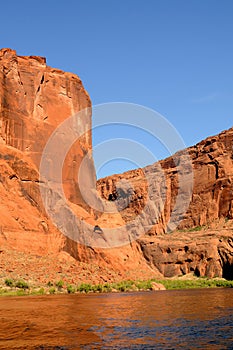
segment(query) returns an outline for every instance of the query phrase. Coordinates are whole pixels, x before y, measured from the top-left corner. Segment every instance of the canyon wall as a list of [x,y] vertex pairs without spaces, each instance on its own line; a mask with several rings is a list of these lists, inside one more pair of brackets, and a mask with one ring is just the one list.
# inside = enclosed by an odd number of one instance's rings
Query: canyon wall
[[[62,234],[56,227],[45,211],[42,200],[39,186],[44,184],[40,178],[39,169],[43,150],[54,130],[71,116],[81,111],[85,111],[85,118],[78,118],[73,128],[86,131],[71,147],[65,158],[62,171],[62,183],[68,205],[71,209],[64,220],[72,227],[72,220],[69,216],[72,211],[78,218],[94,226],[98,215],[85,203],[80,192],[77,179],[80,164],[86,155],[88,160],[86,164],[84,180],[88,186],[95,184],[95,173],[91,153],[92,146],[91,131],[91,101],[78,76],[47,66],[45,58],[33,56],[18,56],[14,50],[3,48],[0,52],[0,206],[0,239],[1,251],[13,249],[26,255],[25,259],[32,254],[47,256],[49,254],[57,254],[63,251],[74,257],[77,263],[87,262],[105,266],[107,271],[114,271],[121,276],[130,270],[135,271],[138,265],[147,274],[151,275],[151,271],[136,245],[112,250],[95,249],[79,243],[75,240]],[[54,150],[53,158],[60,157],[64,143],[58,145]],[[85,242],[85,230],[79,225],[80,234]],[[101,224],[110,218],[107,214],[100,217]],[[121,215],[115,215],[117,219],[116,225],[122,225]],[[53,200],[61,201],[59,195],[54,191]],[[69,134],[65,136],[65,141],[69,140]],[[51,200],[48,187],[49,194],[47,199]],[[153,274],[157,272],[154,268]]]
[[[166,159],[142,169],[133,170],[125,173],[98,180],[97,187],[102,197],[115,202],[119,209],[123,220],[130,225],[138,216],[145,229],[144,234],[139,236],[137,241],[148,264],[157,268],[163,275],[168,276],[180,275],[195,271],[198,276],[225,276],[233,278],[233,254],[232,237],[233,201],[233,128],[214,136],[210,137],[185,151],[191,156],[193,187],[188,208],[179,218],[177,226],[172,231],[169,227],[169,221],[175,208],[180,186],[179,179],[179,169],[177,159],[183,155],[182,151]],[[116,187],[123,179],[127,182],[130,193],[122,187]],[[148,215],[139,216],[147,205]],[[165,185],[158,176],[162,169]],[[152,193],[154,200],[150,201]],[[164,201],[161,207],[161,197]],[[158,214],[157,208],[162,208]]]
[[[76,75],[48,67],[44,58],[32,56],[25,57],[17,56],[15,51],[3,48],[0,52],[0,237],[1,249],[13,249],[28,255],[32,254],[40,255],[55,254],[64,251],[73,257],[77,264],[87,263],[105,266],[105,271],[113,271],[123,278],[142,278],[181,275],[193,272],[201,276],[233,278],[233,246],[232,241],[233,223],[233,196],[232,192],[233,170],[233,153],[232,149],[233,129],[207,139],[192,147],[158,163],[133,171],[98,180],[97,189],[104,200],[103,206],[106,210],[102,213],[90,208],[81,195],[77,179],[78,170],[83,159],[87,154],[84,183],[88,186],[95,183],[95,175],[91,152],[91,101],[80,80]],[[96,241],[97,247],[88,244],[81,244],[71,237],[64,236],[55,226],[46,213],[42,201],[39,187],[41,183],[39,168],[44,147],[55,129],[72,115],[87,108],[84,122],[80,117],[74,127],[87,131],[71,147],[65,158],[62,173],[62,184],[68,205],[80,220],[79,230],[84,239],[91,233]],[[183,167],[183,183],[180,187],[180,160],[188,157],[191,161],[189,165]],[[120,238],[124,244],[112,245],[115,233],[122,226]],[[190,203],[182,213],[182,206],[177,205],[177,195],[184,203],[190,195]],[[57,144],[55,158],[59,157],[63,145]],[[176,228],[170,224],[172,215],[179,224]],[[68,211],[66,219],[72,227],[72,220]],[[92,232],[94,225],[98,225],[99,233]],[[54,207],[61,198],[54,196]],[[108,276],[101,276],[102,281],[112,279]],[[116,213],[111,213],[111,208],[119,209]],[[90,228],[85,228],[84,222],[90,223]],[[101,248],[102,242],[108,249]]]
[[[177,161],[183,154],[182,150],[173,156],[154,164],[141,169],[134,170],[121,174],[108,177],[98,181],[97,187],[102,197],[108,200],[114,201],[118,207],[125,222],[129,222],[134,220],[135,216],[140,214],[146,205],[151,208],[148,218],[148,222],[144,222],[144,226],[153,226],[148,232],[149,235],[164,233],[171,230],[167,227],[178,196],[179,188],[187,184],[186,180],[190,181],[193,177],[193,186],[188,207],[186,212],[184,212],[178,223],[178,229],[182,229],[206,225],[217,219],[224,218],[233,219],[233,190],[232,186],[233,180],[233,128],[216,136],[210,137],[194,146],[187,149],[186,151],[189,155],[191,164],[190,171],[191,177],[181,179],[184,183],[179,183],[179,166],[176,166]],[[117,184],[123,179],[128,182],[129,193],[123,188],[117,188]],[[158,217],[153,208],[160,205],[161,197],[164,202],[161,210]],[[150,203],[151,197],[153,193],[153,203]],[[163,175],[164,179],[164,185],[161,179]]]
[[[39,168],[43,150],[49,138],[57,127],[65,120],[72,115],[86,109],[85,122],[86,133],[72,145],[66,157],[63,169],[63,176],[62,180],[66,198],[79,207],[83,202],[79,192],[77,177],[79,166],[84,156],[90,151],[92,146],[91,135],[91,101],[78,76],[47,66],[45,58],[33,56],[18,56],[14,50],[3,48],[0,52],[0,143],[1,185],[0,208],[1,212],[0,227],[2,243],[27,251],[33,250],[39,252],[62,248],[65,243],[65,239],[54,226],[46,215],[41,198],[39,186],[40,179]],[[95,181],[95,172],[91,170],[91,175]],[[56,153],[59,157],[59,144]]]
[[[0,52],[0,139],[1,143],[15,148],[21,151],[39,169],[42,154],[44,147],[52,133],[61,123],[69,117],[89,107],[85,120],[89,131],[84,134],[71,148],[66,158],[63,176],[63,184],[67,198],[76,204],[80,204],[80,197],[76,177],[78,172],[79,166],[84,156],[92,147],[91,136],[91,101],[78,76],[47,66],[45,58],[34,56],[18,56],[14,50],[8,49],[2,49]],[[26,190],[30,191],[30,187]]]

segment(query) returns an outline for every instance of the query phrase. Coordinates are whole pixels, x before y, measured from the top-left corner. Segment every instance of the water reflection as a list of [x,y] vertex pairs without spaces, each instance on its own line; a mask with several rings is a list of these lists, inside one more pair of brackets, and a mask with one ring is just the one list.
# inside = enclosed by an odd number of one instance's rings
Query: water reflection
[[233,306],[233,289],[200,289],[202,290],[171,291],[93,295],[69,295],[34,297],[6,298],[0,299],[0,311],[1,323],[0,332],[0,349],[7,349],[232,349],[233,339],[233,322],[232,318]]

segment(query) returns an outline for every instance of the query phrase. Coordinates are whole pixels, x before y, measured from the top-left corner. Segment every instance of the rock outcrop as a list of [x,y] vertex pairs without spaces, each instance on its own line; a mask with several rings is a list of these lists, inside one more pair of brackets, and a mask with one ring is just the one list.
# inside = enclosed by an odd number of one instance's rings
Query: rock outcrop
[[[205,225],[217,219],[224,218],[233,219],[233,191],[232,187],[233,179],[233,129],[223,132],[217,136],[211,137],[186,150],[189,154],[192,166],[190,172],[193,178],[193,187],[188,208],[183,214],[178,223],[179,229]],[[179,183],[179,170],[174,161],[182,157],[182,151],[173,156],[145,168],[130,171],[123,174],[115,175],[102,179],[98,181],[98,189],[103,198],[115,201],[121,211],[122,218],[127,222],[131,221],[142,212],[146,204],[151,209],[148,218],[148,222],[144,222],[144,226],[148,226],[153,225],[148,234],[154,234],[165,233],[168,229],[168,223],[176,202],[179,188],[184,185]],[[117,184],[123,179],[128,182],[131,191],[129,195],[123,188],[117,189]],[[164,203],[158,217],[153,207],[159,207],[161,199],[161,197]],[[153,203],[150,203],[150,197],[153,193]]]
[[[74,74],[64,72],[47,66],[45,58],[33,56],[26,57],[22,56],[17,56],[16,52],[10,49],[2,49],[0,52],[0,139],[1,143],[15,148],[23,152],[32,162],[39,169],[42,154],[44,147],[52,133],[65,119],[86,108],[91,107],[91,102],[89,96],[85,90],[80,79]],[[76,174],[78,173],[79,165],[84,156],[92,148],[91,135],[91,131],[89,131],[77,142],[71,148],[66,158],[66,163],[64,167],[63,182],[67,198],[76,204],[80,204],[80,197],[77,186]],[[91,129],[91,110],[85,119],[88,125],[86,129]]]
[[161,236],[141,238],[140,243],[143,254],[149,265],[157,268],[163,276],[167,277],[180,276],[192,273],[199,277],[200,276],[207,276],[211,278],[216,277],[222,277],[233,280],[233,258],[232,227],[227,229],[224,225],[217,230],[204,229],[199,232],[174,232],[173,234]]
[[[143,169],[139,169],[98,180],[98,190],[105,199],[114,200],[120,211],[123,220],[129,224],[142,212],[147,204],[149,214],[142,217],[144,227],[148,228],[142,236],[138,238],[143,254],[150,266],[154,266],[166,277],[193,272],[201,276],[224,276],[233,279],[233,271],[232,228],[225,232],[222,226],[217,230],[211,230],[211,225],[222,220],[233,220],[233,214],[233,127],[214,137],[210,137],[187,150],[191,160],[192,165],[193,187],[188,208],[182,215],[174,232],[170,231],[168,224],[175,205],[179,189],[179,170],[174,160],[182,156],[182,152]],[[130,189],[130,194],[123,188],[117,188],[117,184],[123,179],[127,182]],[[158,180],[158,169],[162,169],[164,178],[165,186],[163,186],[161,176]],[[154,208],[159,206],[163,209],[158,215]],[[155,198],[151,202],[151,192]],[[164,201],[161,207],[161,197]],[[186,235],[181,230],[187,230]],[[200,230],[202,234],[198,234]]]
[[[62,249],[65,243],[65,239],[54,226],[46,215],[41,198],[39,186],[39,169],[42,153],[46,143],[53,132],[65,119],[88,107],[86,118],[87,130],[91,128],[91,101],[80,80],[76,75],[58,70],[47,66],[45,58],[32,56],[18,56],[14,50],[3,48],[0,52],[0,143],[1,185],[0,208],[1,212],[0,227],[2,243],[26,251],[45,252]],[[82,159],[92,147],[90,130],[71,147],[66,157],[63,173],[63,185],[67,199],[76,205],[82,203],[82,198],[79,194],[76,176]]]

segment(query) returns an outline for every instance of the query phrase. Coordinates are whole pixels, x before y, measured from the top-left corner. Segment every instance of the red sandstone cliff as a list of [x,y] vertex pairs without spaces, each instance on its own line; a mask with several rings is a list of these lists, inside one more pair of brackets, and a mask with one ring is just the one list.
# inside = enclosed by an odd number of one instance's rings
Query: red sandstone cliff
[[[38,170],[41,158],[41,154],[49,137],[59,124],[72,115],[88,107],[91,107],[91,101],[80,80],[76,75],[52,68],[47,66],[45,58],[32,56],[26,57],[17,55],[15,51],[8,49],[2,49],[0,52],[0,139],[3,144],[13,147],[23,152],[34,163]],[[79,198],[74,177],[78,170],[79,165],[83,157],[92,146],[91,141],[91,132],[84,135],[83,139],[72,147],[66,160],[66,165],[64,168],[64,184],[67,197],[75,203],[79,202]],[[86,120],[91,128],[91,112]]]
[[[214,137],[210,137],[194,146],[187,149],[190,159],[192,167],[193,187],[188,208],[179,222],[178,229],[186,228],[205,225],[216,219],[224,218],[233,219],[233,191],[232,187],[233,179],[233,128]],[[114,200],[117,205],[124,208],[121,212],[122,217],[126,222],[130,222],[134,217],[141,212],[148,201],[148,197],[152,192],[154,199],[154,203],[148,203],[151,208],[151,213],[148,219],[153,219],[152,209],[155,202],[157,206],[162,197],[164,202],[164,207],[160,214],[159,218],[155,220],[153,227],[150,231],[150,235],[154,234],[163,233],[168,230],[167,226],[178,195],[178,191],[181,186],[179,182],[179,169],[175,164],[174,159],[179,159],[182,155],[182,151],[173,156],[145,168],[127,172],[123,174],[115,175],[102,179],[98,180],[98,189],[102,196],[106,199]],[[122,188],[117,190],[116,185],[122,179],[127,180],[132,188],[130,195]],[[161,172],[164,177],[165,187],[165,194],[162,193],[163,185],[162,187]],[[157,175],[159,168],[159,179]],[[149,222],[144,225],[152,224]]]
[[[191,160],[193,181],[193,187],[189,206],[180,218],[178,228],[181,232],[166,233],[168,224],[177,199],[179,188],[179,170],[174,161],[182,157],[182,152],[153,165],[140,169],[105,178],[98,181],[98,190],[104,198],[114,200],[117,206],[122,207],[121,215],[124,221],[130,223],[138,215],[144,210],[145,205],[148,205],[149,215],[140,219],[144,227],[148,227],[146,234],[137,239],[145,258],[151,266],[155,266],[164,276],[171,276],[188,273],[194,270],[198,275],[217,276],[225,276],[233,278],[233,258],[232,243],[233,233],[232,228],[225,229],[220,225],[218,230],[211,230],[211,225],[215,228],[214,222],[233,220],[233,192],[232,188],[233,180],[233,128],[213,137],[210,137],[187,150]],[[130,195],[123,189],[117,190],[116,185],[122,178],[130,183],[131,191]],[[166,193],[162,193],[161,179],[157,176],[158,168],[162,169],[164,177]],[[162,196],[164,200],[164,206],[158,217],[153,207],[159,207]],[[153,202],[150,197],[151,192],[153,196]]]
[[[194,184],[190,205],[180,221],[179,229],[186,229],[198,226],[203,226],[201,231],[177,231],[165,234],[172,210],[176,207],[176,196],[179,190],[179,178],[177,168],[172,157],[160,162],[159,166],[164,175],[165,187],[161,187],[162,179],[157,164],[123,174],[110,177],[99,181],[97,187],[101,195],[119,208],[125,208],[115,215],[94,213],[83,201],[75,177],[82,159],[91,147],[91,132],[86,133],[70,150],[65,162],[63,172],[63,184],[66,196],[75,213],[91,224],[97,223],[102,227],[109,226],[116,227],[129,224],[128,231],[136,240],[128,239],[129,245],[112,249],[100,249],[83,246],[61,234],[55,227],[44,211],[39,190],[39,176],[38,169],[43,149],[49,137],[59,124],[71,115],[91,105],[90,99],[78,77],[47,66],[44,58],[31,56],[27,57],[17,56],[14,50],[4,49],[0,51],[0,202],[1,217],[0,219],[1,271],[5,269],[4,257],[9,249],[24,254],[25,260],[32,254],[47,257],[49,253],[56,257],[63,251],[68,253],[58,266],[53,262],[51,269],[55,273],[65,273],[75,280],[110,280],[118,278],[143,278],[159,276],[171,276],[193,272],[200,275],[232,277],[233,255],[232,233],[233,199],[232,191],[233,169],[233,156],[232,149],[233,133],[232,129],[202,142],[188,150],[191,158],[194,178]],[[148,213],[139,220],[138,227],[131,228],[130,221],[142,212],[148,200],[148,193],[153,193],[153,199],[149,197]],[[127,187],[122,187],[120,192],[115,190],[118,179],[128,180],[133,188],[129,193]],[[160,204],[161,198],[164,198],[164,209],[158,214],[156,210]],[[65,261],[69,261],[68,255],[72,256],[69,271],[64,269]],[[85,262],[90,268],[86,274],[81,272]],[[137,231],[142,227],[146,230],[144,235],[137,236]],[[35,269],[44,271],[34,258]],[[87,177],[94,181],[93,167]],[[31,274],[30,265],[22,278]],[[14,265],[8,273],[13,273],[18,269]],[[87,117],[88,128],[91,124],[90,113]],[[49,271],[39,279],[48,279]],[[178,209],[175,214],[178,218],[180,214]],[[185,198],[185,187],[182,194]],[[151,180],[148,185],[147,178]]]
[[[65,245],[65,239],[56,229],[45,214],[41,199],[39,188],[39,168],[41,157],[44,147],[50,136],[57,126],[67,118],[83,109],[91,106],[91,101],[80,80],[76,75],[58,70],[47,66],[45,58],[32,56],[25,57],[19,56],[12,49],[1,49],[0,54],[0,117],[1,181],[0,204],[1,216],[0,220],[1,236],[3,242],[20,249],[46,252],[54,249],[59,250]],[[79,195],[76,177],[79,165],[84,156],[92,147],[90,131],[71,148],[66,158],[63,176],[63,183],[67,198],[74,203],[80,204],[81,199]],[[91,115],[90,111],[85,120],[91,128]]]
[[[85,90],[79,77],[47,66],[45,58],[32,56],[25,57],[19,56],[12,49],[1,49],[0,54],[0,197],[0,269],[3,275],[8,273],[12,274],[24,271],[22,277],[27,278],[34,274],[39,275],[40,280],[45,281],[64,270],[71,281],[86,279],[88,275],[92,281],[110,279],[114,276],[124,276],[125,272],[137,270],[138,264],[145,275],[152,272],[145,260],[136,247],[130,247],[109,251],[105,254],[101,249],[94,249],[83,246],[60,233],[45,213],[39,189],[39,168],[41,157],[44,147],[50,136],[57,126],[73,114],[91,106],[90,98]],[[94,225],[94,216],[90,213],[90,209],[83,201],[80,194],[76,178],[80,164],[83,158],[91,148],[91,132],[87,132],[71,148],[65,160],[63,171],[63,187],[70,205],[77,216]],[[37,263],[36,256],[43,256],[49,259],[44,262],[50,267],[43,276],[44,267]],[[17,252],[25,256],[24,269],[18,265]],[[86,178],[93,182],[95,178],[92,165]],[[90,109],[86,116],[87,129],[91,127],[91,114]],[[93,266],[98,266],[99,274],[91,276],[89,271],[93,271]],[[84,274],[80,273],[85,262],[90,266]],[[70,258],[71,271],[63,267]],[[63,261],[59,263],[59,257],[62,251],[69,252],[60,259]],[[34,261],[33,266],[26,264],[31,261]],[[11,256],[15,256],[15,260],[11,260]],[[119,215],[118,222],[122,223]],[[54,264],[57,256],[58,262]]]

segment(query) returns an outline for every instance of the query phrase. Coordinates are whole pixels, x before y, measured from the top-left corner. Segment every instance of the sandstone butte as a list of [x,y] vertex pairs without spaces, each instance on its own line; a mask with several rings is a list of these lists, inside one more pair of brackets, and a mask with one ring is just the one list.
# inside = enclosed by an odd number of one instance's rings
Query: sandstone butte
[[[96,283],[126,279],[145,279],[155,277],[170,277],[188,274],[192,272],[199,276],[233,278],[233,195],[232,191],[233,173],[233,128],[209,138],[186,150],[190,157],[192,166],[193,186],[189,205],[182,215],[176,205],[176,199],[179,193],[179,157],[183,157],[184,153],[180,151],[174,156],[144,168],[105,178],[96,182],[94,168],[91,156],[86,170],[87,183],[95,186],[107,207],[115,206],[120,211],[114,214],[98,212],[89,208],[82,197],[76,178],[81,162],[86,155],[90,154],[92,146],[91,131],[91,101],[78,76],[47,66],[45,58],[33,56],[18,56],[14,50],[3,48],[0,52],[0,206],[1,213],[0,224],[0,280],[6,277],[21,278],[41,283],[62,279],[68,283],[89,282]],[[55,226],[46,213],[42,202],[39,188],[40,184],[39,167],[44,146],[51,135],[58,125],[72,115],[88,107],[84,128],[87,132],[71,147],[64,162],[62,182],[67,202],[77,217],[92,225],[98,224],[103,230],[111,223],[113,229],[125,226],[128,243],[118,247],[100,248],[79,243],[61,233]],[[169,224],[173,212],[179,220],[179,226],[173,229]],[[183,187],[181,199],[188,195]],[[139,216],[138,226],[131,224]],[[163,173],[163,186],[160,175],[161,169]],[[187,172],[187,183],[191,180]],[[109,241],[106,233],[104,242]],[[116,187],[121,180],[121,188]],[[140,216],[146,207],[146,213]],[[130,183],[130,188],[123,184]],[[80,234],[85,237],[85,230]]]

